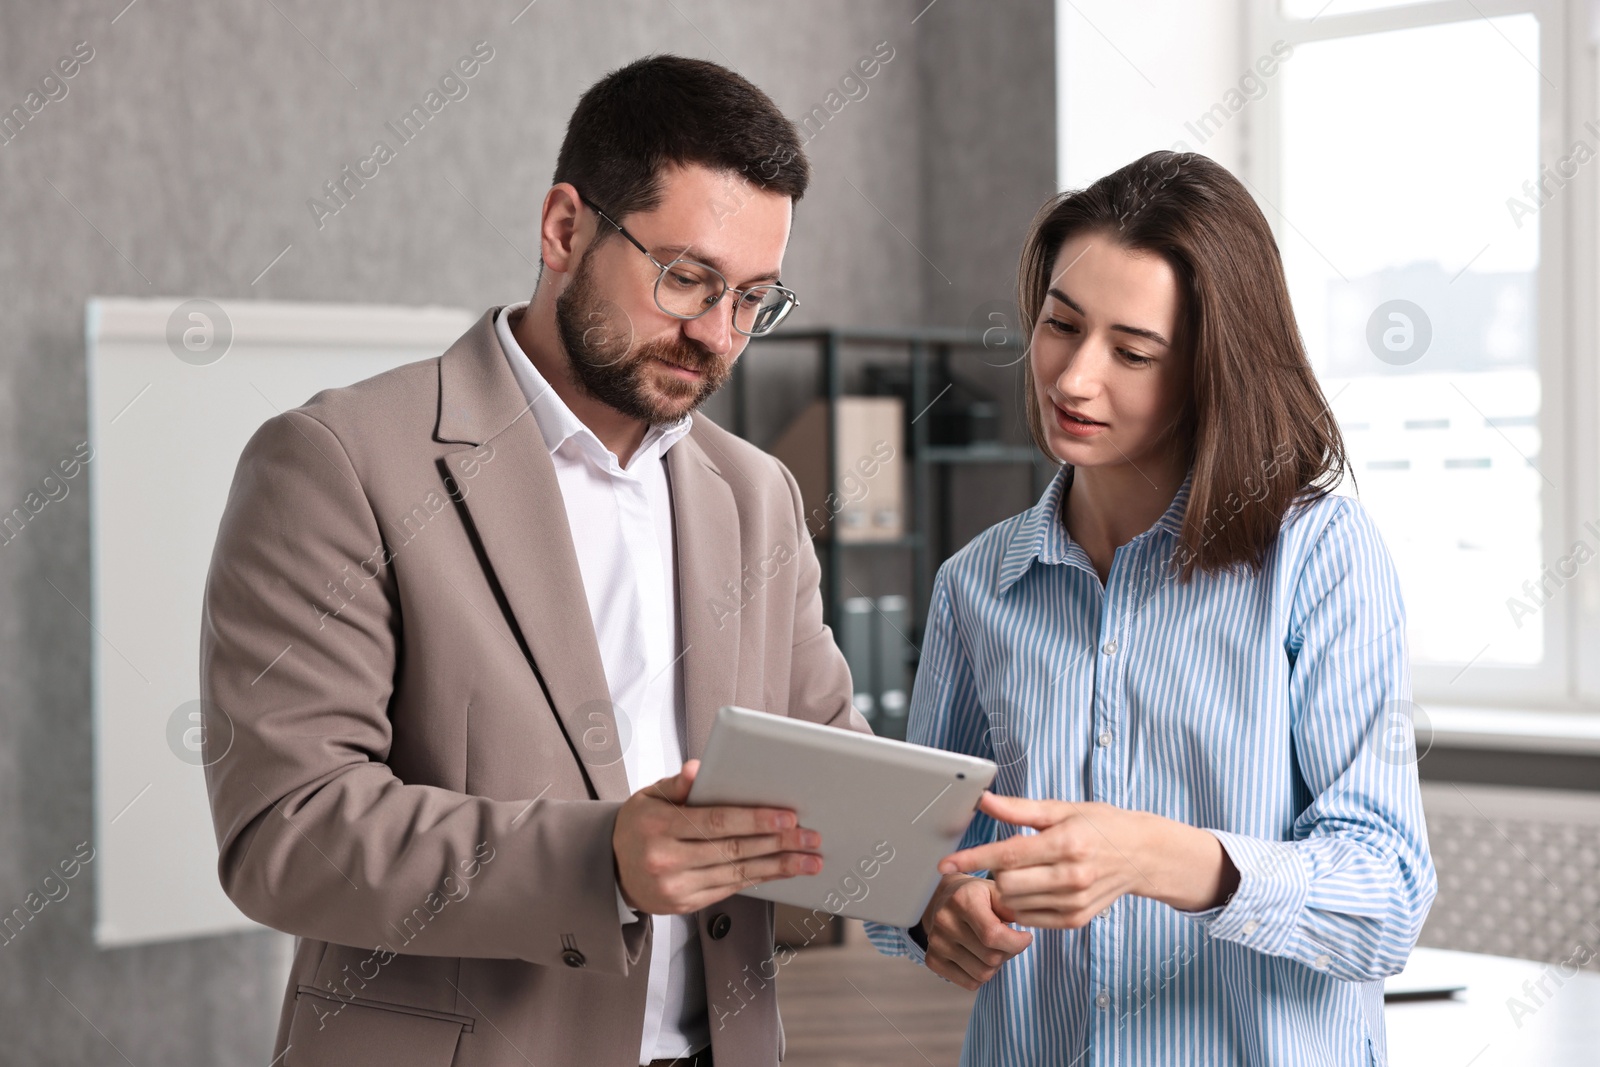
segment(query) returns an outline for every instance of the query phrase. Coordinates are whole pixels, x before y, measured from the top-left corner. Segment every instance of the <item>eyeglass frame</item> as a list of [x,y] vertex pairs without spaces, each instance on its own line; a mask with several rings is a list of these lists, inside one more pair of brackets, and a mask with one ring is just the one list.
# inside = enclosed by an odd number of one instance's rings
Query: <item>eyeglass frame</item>
[[[740,289],[731,286],[724,274],[708,264],[681,256],[664,265],[631,233],[599,207],[583,198],[580,193],[578,200],[615,229],[646,257],[659,272],[652,289],[653,300],[661,312],[681,321],[693,321],[713,311],[728,293],[735,294],[734,312],[730,319],[730,325],[740,335],[748,337],[768,336],[800,303],[797,292],[780,283],[764,283]],[[691,263],[708,271],[722,282],[724,291],[698,314],[685,316],[671,311],[662,305],[658,293],[660,282],[672,265],[680,262]],[[775,289],[787,294],[790,302],[782,317],[768,330],[758,334],[748,332],[738,327],[736,322],[737,299],[757,288]]]

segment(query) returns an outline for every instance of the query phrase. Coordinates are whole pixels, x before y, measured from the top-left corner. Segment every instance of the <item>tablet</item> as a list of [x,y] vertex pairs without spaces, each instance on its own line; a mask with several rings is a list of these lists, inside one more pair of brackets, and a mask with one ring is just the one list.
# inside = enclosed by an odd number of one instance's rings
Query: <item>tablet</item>
[[796,811],[800,825],[820,833],[823,871],[753,885],[743,895],[841,916],[907,927],[917,924],[939,881],[938,861],[955,850],[997,768],[992,761],[737,707],[721,707],[687,801],[689,805],[771,806]]

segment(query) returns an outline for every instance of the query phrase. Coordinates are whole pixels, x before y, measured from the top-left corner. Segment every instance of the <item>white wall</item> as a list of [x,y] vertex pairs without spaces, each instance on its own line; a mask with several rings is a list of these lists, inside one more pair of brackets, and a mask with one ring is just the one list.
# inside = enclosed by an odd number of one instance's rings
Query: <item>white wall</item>
[[[1063,189],[1080,187],[1154,149],[1199,150],[1239,174],[1245,165],[1246,126],[1256,109],[1252,97],[1271,90],[1275,78],[1263,78],[1251,67],[1259,57],[1245,55],[1245,0],[1144,0],[1136,4],[1107,0],[1057,0],[1058,179]],[[1200,127],[1199,120],[1220,103],[1227,117]]]

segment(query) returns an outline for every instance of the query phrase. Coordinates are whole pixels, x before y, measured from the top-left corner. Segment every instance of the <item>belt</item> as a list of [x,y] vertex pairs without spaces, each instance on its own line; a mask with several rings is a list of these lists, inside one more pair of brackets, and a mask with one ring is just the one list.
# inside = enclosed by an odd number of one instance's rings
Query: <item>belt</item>
[[697,1052],[686,1054],[675,1059],[658,1059],[651,1062],[648,1067],[713,1067],[712,1052],[712,1047],[709,1045]]

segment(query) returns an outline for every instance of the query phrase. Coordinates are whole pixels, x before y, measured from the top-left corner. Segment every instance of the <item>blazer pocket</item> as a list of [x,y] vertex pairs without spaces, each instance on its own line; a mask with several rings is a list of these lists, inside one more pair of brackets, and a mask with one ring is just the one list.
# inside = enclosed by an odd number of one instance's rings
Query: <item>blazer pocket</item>
[[414,1067],[451,1067],[462,1032],[472,1032],[474,1020],[470,1017],[368,999],[335,997],[312,986],[298,984],[284,1067],[391,1067],[396,1063]]

